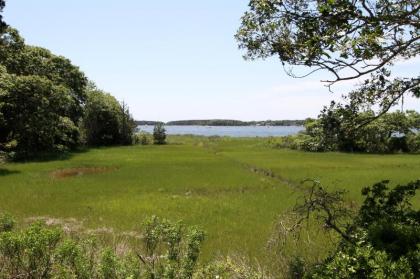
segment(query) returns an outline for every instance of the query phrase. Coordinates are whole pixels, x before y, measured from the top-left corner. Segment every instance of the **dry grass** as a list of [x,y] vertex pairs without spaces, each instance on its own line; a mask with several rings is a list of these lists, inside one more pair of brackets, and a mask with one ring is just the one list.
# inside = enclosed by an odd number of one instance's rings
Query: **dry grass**
[[73,168],[61,169],[53,171],[49,174],[54,178],[65,178],[77,176],[89,175],[105,173],[111,172],[117,170],[117,168],[115,167],[77,167]]

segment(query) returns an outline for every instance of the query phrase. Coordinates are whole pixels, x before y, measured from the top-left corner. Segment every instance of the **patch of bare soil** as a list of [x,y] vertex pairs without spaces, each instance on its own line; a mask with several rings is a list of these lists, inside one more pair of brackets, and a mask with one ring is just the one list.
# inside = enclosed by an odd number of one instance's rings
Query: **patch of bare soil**
[[78,176],[105,173],[111,172],[117,170],[117,167],[80,167],[76,168],[71,168],[56,170],[51,172],[50,175],[54,178],[65,178]]

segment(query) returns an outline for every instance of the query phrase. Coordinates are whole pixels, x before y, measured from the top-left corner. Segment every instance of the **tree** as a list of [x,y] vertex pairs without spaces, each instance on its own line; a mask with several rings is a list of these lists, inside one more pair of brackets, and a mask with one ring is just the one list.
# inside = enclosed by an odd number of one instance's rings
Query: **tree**
[[135,125],[128,108],[125,103],[121,104],[113,97],[91,85],[88,86],[88,81],[83,72],[68,59],[64,57],[55,55],[48,50],[40,47],[27,46],[17,30],[9,27],[0,36],[0,151],[13,152],[18,152],[20,156],[28,157],[44,151],[59,150],[67,150],[78,146],[81,142],[81,127],[89,145],[131,144]]
[[7,26],[7,25],[3,20],[3,18],[2,13],[5,6],[5,0],[0,0],[0,34],[3,33]]
[[420,211],[414,208],[410,202],[420,188],[420,180],[401,185],[397,185],[394,189],[389,189],[388,185],[389,181],[382,181],[362,190],[362,194],[365,198],[359,210],[356,213],[343,197],[344,191],[328,192],[317,180],[308,189],[303,201],[294,208],[298,217],[294,229],[302,228],[303,221],[318,220],[323,227],[338,234],[341,240],[336,251],[307,275],[306,278],[418,278],[420,274]]
[[36,76],[19,76],[7,74],[4,67],[0,67],[0,150],[18,152],[19,156],[27,157],[35,154],[41,151],[46,151],[61,150],[74,147],[78,144],[79,136],[78,129],[64,111],[73,104],[70,90],[63,86],[57,85],[44,77]]
[[127,145],[133,143],[133,139],[136,126],[135,122],[131,115],[128,107],[126,103],[122,102],[120,105],[121,115],[121,144]]
[[[379,104],[379,112],[367,121],[375,120],[387,111],[407,94],[420,97],[419,76],[408,78],[393,78],[388,68],[397,60],[411,59],[419,54],[419,12],[420,6],[417,0],[357,0],[353,1],[339,0],[322,1],[306,0],[250,0],[249,9],[242,18],[242,24],[236,35],[240,48],[248,50],[245,57],[251,59],[268,57],[277,55],[284,66],[291,66],[285,71],[293,77],[304,77],[317,71],[324,70],[331,74],[331,78],[323,81],[329,86],[337,82],[359,78],[371,75],[362,87],[349,96],[361,104],[368,105]],[[294,71],[293,66],[304,66],[309,68],[308,72],[300,75]]]
[[83,114],[83,107],[86,99],[85,90],[87,80],[83,73],[67,59],[53,54],[46,49],[24,45],[24,40],[15,29],[8,27],[0,36],[0,73],[1,77],[0,90],[0,151],[17,152],[20,157],[31,156],[43,151],[66,150],[76,147],[80,142],[79,123]]
[[87,143],[87,144],[96,146],[107,145],[130,144],[132,143],[132,137],[135,127],[134,122],[125,104],[121,105],[112,95],[104,92],[91,83],[88,88],[86,105],[85,106],[85,113],[83,119],[83,127]]
[[157,123],[154,127],[153,134],[153,138],[154,144],[165,144],[166,142],[166,131],[163,123]]
[[25,45],[24,39],[20,36],[18,31],[9,27],[6,31],[0,38],[0,64],[6,67],[8,73],[23,76],[33,75],[43,77],[49,80],[55,84],[67,87],[70,91],[72,99],[72,106],[68,107],[65,113],[74,123],[78,123],[83,113],[83,105],[86,99],[85,88],[87,84],[87,79],[77,66],[73,65],[70,60],[64,57],[52,54],[49,50],[39,47],[29,46]]

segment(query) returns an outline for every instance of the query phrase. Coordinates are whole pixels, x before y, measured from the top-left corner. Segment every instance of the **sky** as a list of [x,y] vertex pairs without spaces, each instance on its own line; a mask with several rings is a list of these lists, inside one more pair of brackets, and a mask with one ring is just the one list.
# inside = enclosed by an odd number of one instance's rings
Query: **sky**
[[[6,0],[4,18],[8,24],[18,29],[28,44],[48,48],[54,53],[68,58],[76,65],[100,88],[112,94],[119,100],[128,103],[131,112],[136,120],[156,120],[165,121],[187,119],[236,119],[240,120],[299,119],[317,116],[320,110],[333,99],[339,100],[342,93],[352,89],[354,85],[350,83],[335,86],[332,93],[319,81],[328,75],[322,73],[303,79],[295,79],[287,75],[277,58],[252,61],[245,61],[242,57],[243,53],[233,37],[240,25],[240,18],[247,8],[248,0],[214,0],[208,1],[186,0],[165,0],[161,1],[139,0],[76,0],[68,1],[46,0],[31,1],[27,0]],[[396,73],[407,74],[419,73],[420,59],[396,64]],[[405,100],[405,108],[420,111],[420,101],[409,98]]]

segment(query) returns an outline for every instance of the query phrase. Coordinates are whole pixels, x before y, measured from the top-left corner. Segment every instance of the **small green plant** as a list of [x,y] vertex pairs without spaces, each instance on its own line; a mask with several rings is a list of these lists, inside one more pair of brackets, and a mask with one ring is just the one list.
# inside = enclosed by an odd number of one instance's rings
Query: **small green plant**
[[151,134],[145,132],[141,132],[134,135],[134,139],[133,140],[134,144],[147,145],[151,144],[153,140]]
[[322,263],[313,270],[307,273],[308,278],[420,278],[420,211],[413,208],[410,202],[420,188],[420,181],[411,182],[405,185],[399,185],[393,189],[388,188],[389,181],[383,181],[361,190],[365,199],[358,212],[352,213],[342,196],[343,191],[330,192],[326,191],[319,182],[315,181],[305,197],[303,203],[296,207],[296,211],[301,217],[298,222],[297,229],[302,221],[313,218],[321,222],[324,228],[335,232],[342,239],[336,251]]
[[138,253],[138,256],[151,278],[168,278],[187,279],[192,277],[196,269],[202,243],[204,239],[204,232],[195,227],[186,227],[180,223],[173,223],[164,219],[162,220],[154,216],[144,222],[144,238],[145,254]]
[[3,232],[7,232],[12,230],[15,225],[15,221],[13,217],[10,214],[6,213],[2,213],[4,214],[0,214],[0,233]]
[[153,135],[153,140],[154,144],[166,144],[166,130],[163,123],[159,123],[154,126]]
[[144,222],[143,246],[118,254],[114,248],[104,245],[98,245],[98,241],[93,237],[84,238],[82,234],[78,234],[73,238],[65,234],[58,228],[50,228],[39,222],[21,230],[12,230],[13,226],[0,232],[0,278],[46,278],[113,279],[132,278],[147,279],[160,278],[185,279],[192,278],[197,271],[197,265],[202,243],[204,239],[204,232],[194,227],[186,227],[179,222],[175,223],[155,217],[151,217]]

